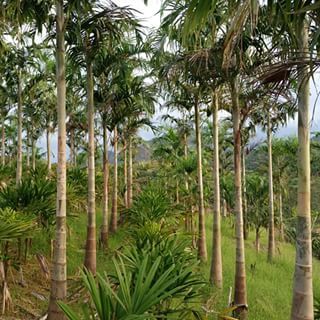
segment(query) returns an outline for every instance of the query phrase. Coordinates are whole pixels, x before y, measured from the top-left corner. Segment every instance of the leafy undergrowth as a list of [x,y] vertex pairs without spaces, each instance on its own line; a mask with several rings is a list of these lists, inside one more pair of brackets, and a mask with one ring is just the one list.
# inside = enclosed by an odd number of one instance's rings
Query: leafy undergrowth
[[[260,320],[280,320],[288,319],[290,312],[295,253],[294,247],[287,243],[277,243],[277,253],[273,264],[267,263],[267,245],[266,232],[261,236],[261,251],[257,255],[254,244],[253,231],[246,243],[247,287],[248,291],[249,319]],[[45,314],[49,296],[49,280],[44,276],[35,254],[42,254],[50,262],[50,244],[47,236],[44,232],[34,237],[32,248],[27,263],[22,266],[25,287],[19,284],[20,273],[12,268],[12,273],[9,277],[9,287],[13,301],[13,309],[5,316],[0,316],[0,319],[13,320],[25,320],[38,319],[40,315]],[[220,311],[226,308],[228,301],[230,287],[233,287],[234,277],[235,242],[232,221],[228,218],[222,222],[222,241],[224,286],[222,292],[211,288],[208,283],[204,290],[203,303],[208,310]],[[83,263],[86,229],[86,213],[80,216],[69,219],[68,254],[68,270],[70,299],[76,301],[78,294],[80,269]],[[111,258],[115,251],[126,244],[126,231],[121,230],[110,238],[110,253],[106,254],[98,250],[97,260],[98,272],[102,273],[112,267]],[[319,260],[314,260],[314,290],[316,298],[320,296],[320,282],[317,277],[320,273],[320,264]],[[212,218],[208,215],[207,222],[207,240],[209,257],[211,249],[211,242]],[[200,272],[205,273],[209,278],[210,262],[202,266]],[[97,218],[97,227],[101,220],[101,215],[98,211]],[[213,312],[209,319],[217,319]]]

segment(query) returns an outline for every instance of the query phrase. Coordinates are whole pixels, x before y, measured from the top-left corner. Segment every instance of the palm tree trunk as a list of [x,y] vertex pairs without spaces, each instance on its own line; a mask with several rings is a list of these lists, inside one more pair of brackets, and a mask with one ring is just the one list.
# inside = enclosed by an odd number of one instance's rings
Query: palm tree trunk
[[29,170],[30,166],[30,153],[29,149],[31,148],[29,148],[30,142],[30,133],[28,129],[27,130],[27,135],[26,140],[27,138],[26,153],[26,166]]
[[128,159],[127,154],[128,156],[127,144],[125,140],[124,144],[124,148],[123,153],[124,151],[124,157],[123,161],[124,165],[123,170],[124,168],[124,195],[125,207],[127,208],[129,207],[128,202],[128,169],[127,162],[128,164],[127,157]]
[[118,215],[117,208],[118,187],[118,153],[118,136],[117,127],[115,127],[114,130],[114,180],[113,187],[112,202],[112,206],[111,227],[111,232],[116,232],[117,230],[117,224],[118,220],[117,213]]
[[16,179],[16,184],[19,185],[21,181],[22,175],[22,96],[21,69],[19,69],[18,74],[18,104],[17,115],[18,119],[17,146],[17,160]]
[[128,199],[127,200],[129,209],[132,205],[133,191],[133,185],[132,187],[133,179],[133,165],[132,146],[132,139],[131,135],[128,139],[128,177],[127,186],[128,190],[127,195]]
[[94,109],[93,86],[93,76],[92,63],[87,56],[87,88],[88,110],[88,177],[88,210],[87,208],[88,219],[87,232],[86,247],[84,265],[86,268],[94,274],[96,273],[96,223],[95,200],[95,151],[94,128]]
[[66,256],[66,127],[65,123],[66,117],[66,93],[65,70],[65,47],[64,30],[65,26],[64,17],[63,0],[57,0],[56,3],[56,78],[57,86],[57,105],[58,127],[58,152],[57,175],[57,200],[56,223],[56,229],[53,254],[53,262],[51,278],[51,284],[50,299],[48,313],[48,320],[61,320],[65,319],[64,314],[57,304],[57,301],[62,301],[66,299],[67,293],[67,279]]
[[256,235],[255,242],[256,252],[259,253],[260,249],[260,233],[259,228],[256,228]]
[[50,128],[47,128],[46,134],[47,148],[47,167],[49,174],[51,171],[51,135]]
[[243,148],[242,151],[242,174],[243,192],[243,210],[244,234],[244,240],[247,240],[248,238],[248,230],[247,211],[247,206],[246,187],[246,169],[245,156],[246,156],[245,152],[245,148]]
[[[298,156],[298,194],[297,217],[297,229],[296,252],[296,257],[293,290],[293,296],[291,314],[291,320],[310,320],[314,319],[313,306],[312,262],[311,220],[310,203],[310,141],[309,98],[310,94],[309,77],[309,67],[306,65],[300,67],[298,70],[299,83],[298,88],[298,139],[299,143]],[[308,24],[305,18],[303,23],[298,29],[297,36],[298,42],[300,46],[299,51],[304,53],[304,58],[309,59]]]
[[216,92],[213,96],[213,105],[212,103],[213,113],[213,168],[214,190],[214,197],[213,220],[213,226],[212,249],[212,256],[210,276],[210,283],[222,289],[222,265],[221,246],[221,242],[220,201],[220,187],[219,164],[219,140],[218,117],[218,105]]
[[269,217],[268,250],[268,262],[272,262],[273,258],[274,258],[275,248],[274,222],[274,206],[273,183],[273,175],[272,152],[272,136],[270,120],[270,114],[268,111],[267,128],[268,151],[268,169],[269,191]]
[[[243,232],[243,224],[242,201],[241,164],[241,138],[240,115],[238,78],[236,76],[231,82],[231,91],[233,107],[232,113],[233,121],[234,149],[234,174],[235,196],[235,205],[236,227],[236,261],[235,282],[234,303],[237,305],[247,305],[246,273],[245,266],[245,256]],[[244,320],[246,317],[246,310],[243,310],[242,315]]]
[[279,194],[279,219],[280,235],[280,241],[284,242],[284,233],[283,216],[283,210],[282,197],[282,193],[280,189]]
[[197,162],[198,180],[198,189],[199,197],[198,201],[199,201],[198,207],[199,213],[199,225],[198,248],[198,254],[199,258],[203,261],[207,261],[206,235],[205,224],[204,198],[203,191],[202,163],[202,153],[200,123],[200,116],[198,100],[196,96],[195,107],[195,119],[196,141]]
[[32,134],[31,139],[31,151],[32,165],[32,169],[35,170],[36,166],[36,153],[35,140]]
[[76,163],[75,158],[75,150],[74,133],[74,128],[71,128],[70,131],[70,161],[72,166],[75,166]]
[[2,139],[1,148],[1,158],[2,164],[4,167],[5,163],[5,117],[3,117],[2,122],[1,135]]
[[103,185],[103,200],[102,215],[101,236],[101,243],[103,248],[106,249],[108,246],[108,225],[109,227],[108,218],[108,200],[109,192],[108,186],[109,172],[108,151],[107,132],[107,128],[104,120],[103,123],[103,180],[104,178]]

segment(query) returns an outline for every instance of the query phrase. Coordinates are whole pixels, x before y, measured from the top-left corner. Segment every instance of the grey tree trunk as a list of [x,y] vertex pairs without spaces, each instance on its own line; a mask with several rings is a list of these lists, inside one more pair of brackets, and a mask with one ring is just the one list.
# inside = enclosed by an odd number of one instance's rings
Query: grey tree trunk
[[274,205],[273,182],[273,174],[272,151],[272,136],[270,118],[270,114],[268,111],[267,128],[268,151],[268,170],[269,192],[269,217],[268,240],[268,262],[272,262],[274,258],[275,248],[274,222]]
[[127,208],[129,207],[128,196],[128,165],[127,167],[128,159],[127,161],[128,157],[127,143],[125,141],[124,146],[124,151],[123,149],[124,155],[124,160],[123,158],[124,166],[124,185],[125,191],[124,195],[125,207]]
[[[296,244],[296,257],[293,290],[293,296],[291,314],[291,320],[314,320],[313,303],[312,263],[311,217],[310,204],[310,139],[309,98],[310,94],[309,77],[309,68],[307,64],[298,69],[298,129],[298,140],[299,144],[298,155],[298,192]],[[304,58],[309,59],[308,27],[308,23],[305,19],[298,29],[296,35],[300,46],[299,51],[304,53]]]
[[22,175],[22,88],[21,69],[19,69],[18,74],[18,105],[17,114],[18,120],[17,141],[17,160],[16,179],[16,185],[19,185],[21,181]]
[[280,188],[279,197],[279,219],[280,235],[280,241],[284,242],[284,232],[283,215],[283,210],[282,197],[282,193]]
[[4,167],[5,163],[5,118],[3,117],[2,121],[1,136],[2,140],[1,145],[1,162]]
[[74,132],[74,128],[71,128],[70,131],[70,161],[72,166],[75,166],[76,165],[75,154],[75,149]]
[[128,199],[127,200],[129,209],[132,205],[133,193],[133,164],[132,145],[132,139],[131,135],[128,139],[128,177],[127,186],[127,195]]
[[50,299],[48,313],[48,320],[62,320],[66,318],[57,304],[57,301],[65,301],[67,294],[66,240],[66,127],[65,123],[66,117],[66,93],[65,70],[65,45],[64,32],[65,26],[64,17],[63,0],[56,0],[56,75],[57,89],[57,104],[58,126],[58,152],[57,175],[57,200],[56,223],[55,239],[54,243],[51,281]]
[[116,126],[114,129],[114,180],[113,184],[112,205],[111,227],[110,231],[112,232],[116,232],[117,231],[118,219],[118,205],[117,201],[118,195],[118,131]]
[[221,232],[220,199],[220,192],[219,159],[219,137],[218,114],[218,104],[216,92],[213,96],[212,110],[213,112],[213,168],[214,190],[213,220],[212,252],[212,257],[210,275],[210,282],[218,288],[222,288],[223,281],[222,274],[222,266],[221,243]]
[[107,128],[105,123],[103,123],[103,180],[104,178],[103,185],[103,201],[102,214],[101,237],[101,243],[103,248],[106,249],[108,246],[108,235],[109,221],[108,223],[109,215],[108,203],[109,191],[108,183],[109,177],[109,172],[108,151]]
[[33,136],[31,138],[31,151],[32,165],[32,169],[35,170],[36,166],[36,151],[35,140]]
[[47,167],[49,174],[51,171],[51,135],[50,128],[47,128],[46,134],[47,150]]
[[197,163],[198,185],[198,190],[199,196],[198,200],[199,222],[198,248],[198,256],[203,262],[207,261],[206,235],[205,224],[205,217],[204,202],[203,187],[202,164],[202,150],[201,139],[200,116],[198,98],[196,98],[195,107],[195,120],[196,142]]
[[86,247],[84,265],[86,268],[94,274],[96,273],[96,223],[95,200],[95,150],[94,127],[94,108],[93,85],[93,75],[92,64],[88,57],[86,69],[87,73],[87,88],[88,110],[88,207],[87,211],[88,217],[87,232]]
[[243,192],[243,210],[244,234],[244,240],[247,240],[248,238],[248,227],[247,208],[247,204],[246,185],[246,164],[245,160],[246,155],[245,152],[245,147],[243,147],[242,150],[242,174]]
[[30,147],[29,149],[30,141],[30,133],[28,129],[27,131],[27,135],[26,140],[27,138],[26,151],[26,166],[29,170],[30,166],[30,149],[29,151]]
[[[234,174],[235,196],[235,205],[236,227],[236,263],[235,280],[234,303],[237,305],[247,305],[246,273],[245,266],[245,255],[243,231],[243,223],[242,200],[241,166],[241,135],[240,116],[239,93],[239,86],[238,79],[236,76],[231,82],[231,91],[233,107],[232,111],[234,143]],[[247,310],[243,309],[241,312],[241,319],[246,319]]]
[[255,242],[256,252],[259,253],[260,251],[260,233],[259,228],[256,228],[256,235]]

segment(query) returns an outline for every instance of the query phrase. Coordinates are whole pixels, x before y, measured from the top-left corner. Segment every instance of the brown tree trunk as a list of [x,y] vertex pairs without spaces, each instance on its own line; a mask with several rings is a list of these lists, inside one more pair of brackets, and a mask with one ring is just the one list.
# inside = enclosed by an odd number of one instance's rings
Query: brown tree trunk
[[218,288],[222,288],[223,279],[222,278],[222,263],[221,246],[221,242],[220,201],[220,187],[219,164],[219,139],[218,116],[218,106],[217,95],[216,92],[213,96],[213,101],[212,105],[213,113],[213,168],[214,190],[213,218],[213,225],[212,248],[212,257],[210,275],[210,282]]
[[[293,288],[293,296],[291,314],[291,320],[314,320],[313,303],[312,263],[311,217],[310,202],[310,120],[309,115],[310,93],[309,76],[310,78],[308,63],[304,66],[300,66],[298,70],[298,139],[299,143],[298,156],[298,194],[297,217],[297,226],[296,255],[295,270]],[[299,50],[302,52],[305,59],[309,59],[308,23],[305,18],[303,22],[299,27],[296,35],[300,46]]]
[[57,301],[65,301],[67,294],[67,279],[66,256],[66,127],[65,123],[66,117],[66,93],[65,70],[65,62],[64,17],[63,0],[56,0],[56,71],[57,93],[58,136],[58,152],[57,175],[57,204],[54,247],[51,278],[51,284],[50,299],[48,311],[48,320],[62,320],[66,318],[57,303]]
[[95,151],[94,128],[94,108],[93,85],[93,76],[92,63],[87,56],[87,64],[86,68],[87,74],[87,88],[88,110],[88,178],[88,206],[87,211],[88,217],[87,232],[86,247],[84,265],[86,268],[94,274],[96,273],[96,223],[95,200]]
[[269,218],[268,241],[268,262],[272,262],[274,258],[275,248],[274,222],[274,206],[273,183],[273,175],[272,152],[272,136],[270,118],[270,114],[268,111],[267,128],[268,151],[268,169],[269,191]]
[[[241,164],[241,137],[240,114],[238,78],[236,76],[231,82],[231,91],[233,107],[232,111],[233,123],[234,147],[234,174],[235,196],[235,205],[236,227],[236,265],[235,280],[234,303],[237,305],[247,305],[246,273],[245,266],[245,254],[243,232],[243,224],[242,201]],[[241,315],[242,319],[246,319],[247,310],[243,309]]]
[[112,203],[112,210],[111,223],[111,227],[110,231],[112,232],[116,232],[117,231],[118,217],[118,205],[117,201],[118,195],[118,148],[118,136],[117,127],[115,127],[114,130],[114,180],[113,184]]
[[199,201],[198,205],[199,215],[199,225],[198,246],[198,255],[201,261],[205,262],[207,259],[206,237],[205,220],[204,200],[203,189],[202,165],[202,152],[201,139],[200,116],[198,99],[196,96],[195,109],[195,118],[196,140],[197,166],[198,180],[198,192],[199,196],[198,201]]
[[108,203],[109,189],[108,185],[109,173],[108,150],[107,133],[107,128],[104,120],[103,125],[103,180],[104,178],[103,185],[103,200],[102,215],[101,236],[101,245],[105,250],[108,246],[108,229],[109,225],[108,220],[109,216]]

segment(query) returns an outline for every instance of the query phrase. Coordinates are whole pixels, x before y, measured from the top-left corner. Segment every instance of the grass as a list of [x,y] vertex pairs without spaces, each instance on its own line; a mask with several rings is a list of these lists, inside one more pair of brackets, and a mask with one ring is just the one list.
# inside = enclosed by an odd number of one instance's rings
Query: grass
[[[254,235],[251,231],[249,238],[245,243],[246,257],[247,290],[248,294],[249,319],[260,320],[284,320],[289,318],[290,314],[295,255],[295,247],[288,243],[277,243],[277,253],[273,263],[271,264],[267,262],[267,236],[265,231],[261,238],[261,249],[260,253],[256,253],[254,242]],[[222,245],[223,267],[223,277],[224,285],[222,291],[212,289],[207,291],[216,297],[213,307],[216,310],[223,310],[227,305],[228,300],[229,288],[233,287],[235,268],[235,243],[232,221],[225,219],[222,223]],[[319,260],[314,259],[313,263],[314,281],[314,291],[315,297],[320,297],[320,283],[317,276],[320,272],[320,264]],[[208,249],[209,257],[212,247],[212,219],[210,215],[207,220],[207,226],[206,224]],[[210,268],[210,262],[203,267],[208,279]]]
[[[289,318],[292,292],[292,282],[294,269],[295,251],[294,246],[288,243],[277,243],[277,253],[274,261],[271,265],[267,261],[267,236],[265,231],[261,237],[261,252],[256,254],[254,243],[254,233],[251,231],[249,239],[245,242],[246,254],[248,303],[249,307],[249,319],[258,320],[282,320]],[[222,291],[212,288],[209,284],[205,287],[203,302],[210,301],[209,309],[220,311],[226,309],[230,287],[233,288],[235,267],[235,242],[232,221],[228,218],[223,220],[222,225],[223,280],[224,284]],[[68,219],[69,228],[68,235],[68,277],[72,278],[78,274],[83,264],[86,233],[86,224],[87,218],[85,213]],[[97,250],[97,271],[101,273],[112,270],[112,257],[115,252],[127,243],[126,230],[120,228],[118,233],[110,237],[110,249],[108,253]],[[40,253],[49,257],[50,251],[49,235],[39,231],[34,238],[31,254]],[[314,289],[315,297],[320,297],[320,282],[317,277],[320,273],[320,261],[314,259]],[[28,279],[29,288],[25,290],[26,297],[31,290],[38,292],[43,282],[37,280],[34,274]],[[206,227],[207,233],[208,256],[210,257],[212,238],[212,216],[208,214]],[[201,267],[200,272],[209,279],[210,261]],[[21,287],[13,289],[14,299],[21,299]],[[33,273],[37,273],[38,266],[35,259],[31,260]],[[101,223],[101,211],[97,210],[97,230]],[[40,306],[34,306],[42,309],[43,314],[47,305],[44,301]],[[44,292],[48,293],[49,281]],[[16,315],[13,319],[23,319]],[[213,316],[209,319],[217,319]],[[73,286],[69,285],[71,290]]]

